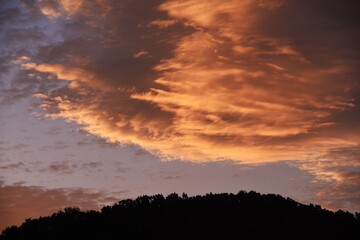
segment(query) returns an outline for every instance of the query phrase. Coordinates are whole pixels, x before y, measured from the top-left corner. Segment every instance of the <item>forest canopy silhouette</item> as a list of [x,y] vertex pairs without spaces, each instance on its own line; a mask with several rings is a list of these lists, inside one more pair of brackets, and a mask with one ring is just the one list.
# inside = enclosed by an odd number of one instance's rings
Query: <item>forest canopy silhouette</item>
[[360,239],[360,215],[342,211],[333,212],[322,208],[318,205],[305,205],[279,195],[240,191],[236,194],[223,193],[219,194],[210,193],[203,196],[188,197],[185,193],[181,197],[176,192],[165,197],[163,195],[143,196],[134,199],[122,200],[112,206],[103,207],[100,211],[82,211],[78,208],[66,208],[49,216],[36,219],[27,219],[20,227],[12,226],[3,230],[0,240],[45,239],[177,239],[228,239],[232,238],[241,239]]

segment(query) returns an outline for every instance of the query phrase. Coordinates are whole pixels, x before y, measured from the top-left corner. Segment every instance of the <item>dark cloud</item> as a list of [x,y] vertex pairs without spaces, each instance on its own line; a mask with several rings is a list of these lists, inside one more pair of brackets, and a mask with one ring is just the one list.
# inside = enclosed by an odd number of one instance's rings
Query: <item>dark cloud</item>
[[45,22],[46,17],[39,11],[36,13],[30,9],[30,5],[34,9],[38,8],[36,1],[9,1],[5,0],[1,2],[0,15],[0,39],[1,43],[0,50],[0,80],[1,84],[0,93],[1,93],[0,104],[12,104],[22,99],[30,98],[33,94],[46,89],[48,90],[54,88],[54,83],[46,82],[40,82],[38,77],[36,78],[28,72],[19,70],[21,64],[26,64],[37,50],[39,46],[49,44],[51,32],[50,28],[56,25],[50,22]]
[[[9,56],[0,56],[0,77],[5,73],[8,71],[9,67],[9,60],[8,62]],[[1,81],[1,77],[0,79]]]
[[10,1],[2,1],[2,3],[0,7],[0,29],[2,29],[6,23],[11,22],[18,20],[19,17],[21,17],[21,12],[19,8],[10,6]]
[[18,169],[23,167],[24,165],[24,163],[22,162],[16,162],[18,163],[13,163],[5,165],[1,165],[0,168],[1,169],[8,171],[18,170]]
[[78,167],[75,165],[77,164],[71,164],[62,162],[60,163],[55,162],[55,163],[50,164],[48,168],[45,170],[43,171],[49,171],[53,173],[68,174],[72,174],[74,172],[74,168]]
[[84,163],[80,166],[82,166],[82,168],[89,169],[97,169],[103,165],[103,163],[101,162],[86,162],[88,163]]
[[46,132],[46,134],[51,135],[56,135],[61,133],[62,131],[63,133],[63,129],[59,127],[54,127],[50,129]]
[[16,87],[18,88],[13,88],[2,90],[1,91],[3,97],[0,102],[1,105],[9,105],[19,101],[20,100],[28,97],[31,96],[31,92],[35,92],[36,90],[32,87],[34,86],[29,85],[22,88]]
[[84,147],[88,146],[92,146],[92,147],[96,146],[104,148],[107,148],[118,147],[118,144],[112,143],[107,142],[105,139],[100,138],[96,137],[91,137],[93,138],[89,138],[83,139],[77,142],[77,146]]
[[24,22],[25,24],[27,19],[24,17],[25,15],[30,18],[31,21],[32,19],[32,22],[38,20],[42,20],[47,19],[41,11],[40,6],[40,1],[43,1],[41,0],[21,0],[18,2],[20,2],[19,6],[23,12],[23,14]]
[[59,150],[63,150],[69,147],[68,143],[65,142],[61,140],[56,141],[54,144],[44,146],[39,149],[42,151],[46,151]]
[[144,172],[150,179],[155,180],[178,180],[186,177],[186,175],[182,174],[179,173],[181,172],[173,171],[154,171],[151,169],[143,169]]
[[[50,164],[45,168],[40,169],[40,172],[47,172],[57,174],[63,174],[70,175],[83,170],[87,172],[87,173],[93,171],[102,171],[103,162],[97,161],[93,161],[81,163],[78,163],[66,161],[65,162],[55,161]],[[10,164],[0,168],[8,169],[9,168],[13,168],[17,167],[18,164]]]
[[0,150],[5,151],[9,151],[13,150],[18,151],[28,148],[29,148],[29,146],[25,144],[21,143],[16,144],[12,145],[6,144],[0,144]]
[[172,176],[174,175],[169,175],[167,176],[163,176],[163,179],[166,180],[175,180],[183,178],[183,176],[182,175],[178,175]]
[[5,45],[4,44],[5,48],[7,46],[16,44],[16,42],[21,42],[21,44],[23,44],[27,42],[40,42],[45,40],[46,38],[45,34],[44,34],[40,28],[36,26],[37,27],[27,28],[11,28],[3,32],[4,36],[2,39]]

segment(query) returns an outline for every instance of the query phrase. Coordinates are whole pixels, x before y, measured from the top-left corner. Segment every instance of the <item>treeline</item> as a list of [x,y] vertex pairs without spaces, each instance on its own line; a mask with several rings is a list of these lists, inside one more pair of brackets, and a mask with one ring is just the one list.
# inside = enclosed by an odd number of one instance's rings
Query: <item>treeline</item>
[[166,197],[161,195],[147,196],[141,196],[134,200],[123,200],[112,206],[107,206],[98,211],[82,211],[77,208],[67,208],[50,216],[36,219],[28,219],[19,227],[14,226],[6,228],[0,236],[0,240],[27,240],[34,239],[38,240],[77,239],[169,239],[286,239],[360,239],[360,213],[354,215],[340,210],[336,212],[326,210],[317,205],[305,205],[279,195],[270,194],[262,195],[253,191],[249,192],[241,191],[237,194],[207,194],[203,196],[188,197],[185,193],[181,196],[172,193]]

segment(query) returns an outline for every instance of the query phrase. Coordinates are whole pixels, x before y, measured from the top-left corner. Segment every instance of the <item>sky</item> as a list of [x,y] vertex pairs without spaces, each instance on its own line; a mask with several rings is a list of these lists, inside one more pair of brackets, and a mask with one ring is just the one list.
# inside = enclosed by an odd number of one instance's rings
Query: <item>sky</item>
[[0,229],[10,225],[19,225],[26,219],[47,215],[69,206],[76,206],[82,209],[97,209],[125,198],[134,198],[141,195],[180,193],[191,195],[223,192],[254,191],[279,194],[304,203],[313,203],[332,210],[341,209],[356,212],[360,211],[360,18],[360,2],[356,0],[163,0],[0,0]]

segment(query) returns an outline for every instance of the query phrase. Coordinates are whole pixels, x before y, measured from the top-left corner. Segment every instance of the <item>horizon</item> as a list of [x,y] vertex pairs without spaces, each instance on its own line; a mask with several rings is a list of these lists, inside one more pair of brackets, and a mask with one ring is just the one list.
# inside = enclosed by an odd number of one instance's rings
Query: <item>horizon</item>
[[152,1],[130,0],[28,0],[3,0],[0,5],[0,229],[12,225],[19,225],[27,218],[36,218],[71,206],[95,210],[123,199],[155,194],[186,193],[190,196],[212,193],[234,193],[241,190],[277,194],[305,204],[315,204],[327,209],[360,212],[360,21],[358,1],[321,0],[305,1],[283,0],[156,0]]

